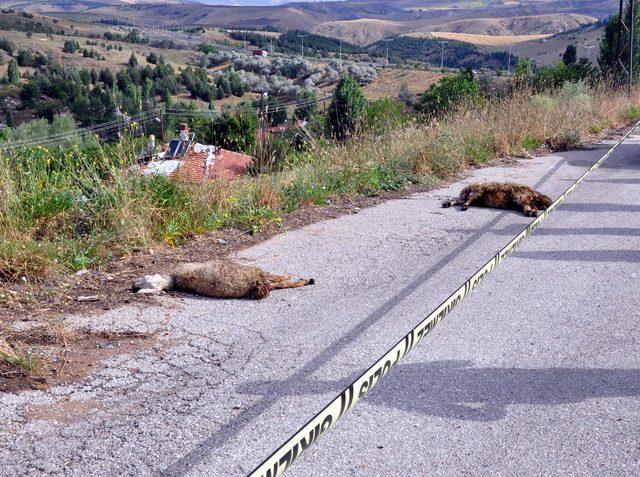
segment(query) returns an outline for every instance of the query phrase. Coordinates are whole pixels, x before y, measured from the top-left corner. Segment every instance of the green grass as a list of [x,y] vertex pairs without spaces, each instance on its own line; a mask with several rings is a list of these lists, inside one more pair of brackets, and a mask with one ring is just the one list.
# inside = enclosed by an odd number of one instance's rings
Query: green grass
[[636,121],[640,120],[640,107],[635,105],[629,105],[624,112],[624,116],[626,120],[632,121]]
[[[281,224],[284,215],[307,205],[322,205],[341,197],[372,196],[386,190],[399,190],[417,183],[432,185],[441,179],[454,177],[470,165],[482,165],[498,157],[536,149],[545,143],[559,149],[574,147],[581,134],[640,118],[639,102],[616,92],[581,90],[577,93],[564,91],[554,96],[517,95],[510,99],[473,106],[428,125],[402,120],[393,129],[364,131],[362,135],[340,145],[321,138],[305,152],[295,154],[283,161],[278,170],[232,181],[193,184],[160,177],[148,177],[130,172],[143,140],[124,137],[119,144],[61,149],[37,147],[0,156],[0,281],[20,281],[23,277],[34,279],[99,265],[117,257],[162,244],[178,246],[199,234],[231,227],[256,234],[268,226]],[[575,100],[578,94],[589,100]]]
[[18,368],[30,374],[35,373],[39,369],[40,363],[39,358],[29,352],[21,354],[10,354],[0,351],[0,361],[2,361]]
[[538,149],[543,145],[543,141],[536,137],[528,132],[523,136],[521,144],[522,148],[526,151],[532,151]]

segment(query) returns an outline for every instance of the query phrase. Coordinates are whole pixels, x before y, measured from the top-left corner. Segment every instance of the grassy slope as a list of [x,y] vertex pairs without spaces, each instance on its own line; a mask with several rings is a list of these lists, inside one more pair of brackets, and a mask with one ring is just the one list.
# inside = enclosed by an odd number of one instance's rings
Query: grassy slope
[[[322,204],[334,197],[375,194],[382,190],[402,188],[410,182],[428,183],[454,175],[470,164],[481,164],[495,157],[521,153],[556,139],[559,132],[570,129],[584,135],[627,122],[637,116],[638,108],[631,109],[626,95],[611,92],[585,91],[573,88],[553,96],[519,95],[509,100],[461,111],[443,121],[429,125],[409,125],[393,129],[377,128],[346,144],[317,143],[309,153],[293,156],[282,172],[230,182],[221,182],[204,186],[173,182],[165,179],[145,180],[124,171],[123,166],[132,163],[136,149],[126,145],[89,155],[76,150],[63,155],[39,147],[21,155],[5,156],[0,167],[0,276],[6,280],[41,278],[90,266],[159,242],[179,244],[195,235],[231,226],[253,231],[280,220],[283,214],[308,204]],[[640,106],[640,97],[636,95],[631,104]]]
[[[587,26],[587,27],[564,33],[542,40],[536,40],[518,43],[513,45],[513,53],[518,56],[531,58],[540,66],[549,66],[557,63],[568,45],[573,44],[578,45],[578,56],[585,57],[589,54],[592,61],[595,61],[598,54],[598,47],[603,31],[603,26]],[[487,46],[479,46],[480,51],[492,51],[503,50],[504,47]],[[588,54],[585,47],[589,45],[594,46]]]

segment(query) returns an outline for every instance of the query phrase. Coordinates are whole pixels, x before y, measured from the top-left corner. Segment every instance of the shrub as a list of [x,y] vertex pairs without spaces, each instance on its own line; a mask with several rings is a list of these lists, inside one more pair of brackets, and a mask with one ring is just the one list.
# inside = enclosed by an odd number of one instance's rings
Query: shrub
[[348,66],[348,74],[361,84],[366,84],[370,83],[374,81],[377,75],[377,71],[375,67],[371,66],[365,66],[359,65],[354,63]]
[[403,104],[398,101],[389,98],[385,98],[373,102],[367,105],[364,113],[365,121],[365,125],[368,130],[376,134],[382,134],[388,131],[398,128],[406,119]]
[[547,146],[554,151],[565,151],[574,149],[580,145],[581,141],[581,136],[579,131],[575,130],[563,129],[546,141]]
[[12,42],[4,38],[0,38],[0,50],[4,50],[8,55],[13,56],[13,55],[17,48],[15,44]]
[[80,49],[80,47],[79,43],[75,40],[65,40],[64,45],[62,51],[66,53],[74,53]]
[[442,78],[438,84],[432,84],[428,90],[420,96],[419,101],[417,106],[417,110],[429,118],[438,117],[455,109],[462,103],[468,104],[477,102],[480,97],[479,90],[477,82],[463,73],[454,77],[448,77]]
[[623,112],[623,116],[626,120],[631,122],[631,121],[635,122],[639,120],[640,120],[640,107],[639,107],[635,105],[629,105]]

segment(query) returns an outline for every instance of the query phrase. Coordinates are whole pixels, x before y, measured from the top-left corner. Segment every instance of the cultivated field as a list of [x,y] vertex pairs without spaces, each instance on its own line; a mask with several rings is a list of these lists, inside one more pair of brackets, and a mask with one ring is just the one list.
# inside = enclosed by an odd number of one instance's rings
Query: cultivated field
[[371,99],[377,99],[387,97],[397,97],[401,89],[403,84],[406,84],[413,95],[417,95],[424,92],[430,85],[438,81],[444,76],[442,73],[436,72],[418,70],[400,69],[379,69],[376,80],[363,88],[366,96]]
[[406,34],[406,36],[421,38],[439,38],[448,40],[452,40],[470,43],[480,46],[501,46],[539,40],[550,37],[551,35],[540,34],[524,35],[503,35],[499,36],[461,33],[445,32],[414,32]]

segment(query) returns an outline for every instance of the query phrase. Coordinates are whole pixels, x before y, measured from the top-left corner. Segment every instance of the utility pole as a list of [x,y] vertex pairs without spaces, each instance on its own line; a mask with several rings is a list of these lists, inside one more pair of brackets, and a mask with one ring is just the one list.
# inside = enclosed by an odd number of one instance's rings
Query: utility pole
[[508,70],[507,72],[509,76],[510,74],[511,66],[512,48],[513,44],[509,44],[509,48],[508,63]]
[[386,39],[382,40],[386,43],[386,65],[388,68],[389,62],[389,43],[394,40],[392,39]]
[[444,54],[445,42],[441,42],[441,64],[440,66],[442,70],[444,67]]
[[298,35],[299,38],[301,38],[301,55],[303,59],[304,57],[304,38],[308,36],[309,35]]
[[635,13],[635,0],[630,0],[630,9],[631,17],[629,29],[630,33],[630,37],[629,42],[630,46],[629,48],[630,52],[629,63],[629,70],[628,93],[630,97],[632,93],[633,84],[634,54],[634,45],[635,39],[634,35]]
[[587,53],[587,60],[590,61],[590,51],[596,46],[594,45],[588,45],[584,47],[586,49]]

